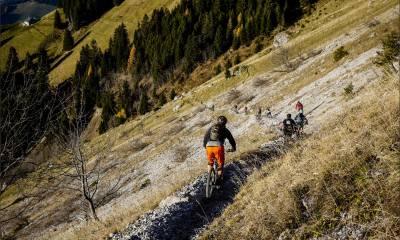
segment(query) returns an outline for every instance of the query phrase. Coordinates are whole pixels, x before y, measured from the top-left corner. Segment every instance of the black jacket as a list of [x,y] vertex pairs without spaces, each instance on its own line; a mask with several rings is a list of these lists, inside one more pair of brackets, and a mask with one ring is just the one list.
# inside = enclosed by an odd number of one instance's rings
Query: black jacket
[[[221,137],[218,141],[223,145],[225,141],[225,139],[229,139],[228,140],[234,151],[236,150],[236,143],[230,131],[225,127],[224,126],[223,131]],[[204,137],[203,143],[203,147],[206,148],[207,144],[210,140],[211,128],[209,128],[206,133]]]
[[296,122],[291,118],[286,118],[283,122],[284,127],[287,128],[289,127],[294,128],[296,126]]

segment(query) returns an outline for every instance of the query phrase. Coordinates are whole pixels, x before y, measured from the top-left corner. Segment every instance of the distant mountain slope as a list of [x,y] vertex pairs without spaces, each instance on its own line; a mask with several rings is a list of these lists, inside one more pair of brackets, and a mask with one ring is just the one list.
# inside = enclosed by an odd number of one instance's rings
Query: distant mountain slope
[[123,22],[127,27],[130,38],[133,38],[133,32],[139,22],[145,14],[150,14],[153,9],[161,7],[165,7],[170,8],[176,4],[179,0],[156,0],[152,1],[140,0],[125,0],[121,5],[112,9],[105,14],[98,20],[82,31],[86,31],[90,34],[75,47],[73,53],[67,58],[49,74],[51,84],[58,84],[74,74],[76,61],[78,60],[81,47],[89,43],[93,40],[96,40],[98,46],[103,49],[108,46],[109,40],[117,26]]

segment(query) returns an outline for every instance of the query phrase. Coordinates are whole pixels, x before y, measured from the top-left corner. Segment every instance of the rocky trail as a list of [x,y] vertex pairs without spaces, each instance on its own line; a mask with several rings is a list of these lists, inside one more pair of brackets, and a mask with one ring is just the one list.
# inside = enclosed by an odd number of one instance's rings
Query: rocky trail
[[216,217],[232,202],[240,187],[246,180],[249,175],[263,164],[268,161],[284,152],[285,148],[283,138],[279,139],[263,145],[257,150],[241,156],[240,160],[233,161],[225,167],[225,180],[222,189],[218,190],[209,200],[205,196],[205,188],[207,175],[203,174],[190,184],[166,199],[155,209],[146,213],[134,223],[128,225],[124,231],[110,235],[109,239],[118,240],[157,239],[193,239],[199,231],[212,221]]

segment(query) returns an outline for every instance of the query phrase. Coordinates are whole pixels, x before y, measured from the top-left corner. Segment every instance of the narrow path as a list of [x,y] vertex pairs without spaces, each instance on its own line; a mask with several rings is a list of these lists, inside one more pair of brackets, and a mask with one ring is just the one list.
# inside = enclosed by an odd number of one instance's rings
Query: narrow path
[[222,189],[218,191],[211,199],[206,199],[205,195],[206,173],[199,177],[192,183],[166,199],[155,209],[145,214],[134,223],[128,225],[126,229],[119,233],[113,234],[109,239],[119,240],[154,239],[160,240],[167,239],[192,239],[206,226],[216,217],[231,203],[248,176],[256,169],[264,163],[281,154],[285,149],[282,138],[262,146],[256,151],[247,154],[241,157],[241,159],[228,164],[225,168],[225,180]]

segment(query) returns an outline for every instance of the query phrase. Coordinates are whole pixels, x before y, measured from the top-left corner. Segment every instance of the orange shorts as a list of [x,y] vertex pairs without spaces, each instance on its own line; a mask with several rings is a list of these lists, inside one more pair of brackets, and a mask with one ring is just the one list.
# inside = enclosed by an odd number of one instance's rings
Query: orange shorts
[[208,146],[206,147],[206,151],[208,162],[208,163],[211,167],[214,163],[214,159],[216,159],[218,164],[218,169],[221,170],[223,169],[225,159],[224,152],[224,146]]

